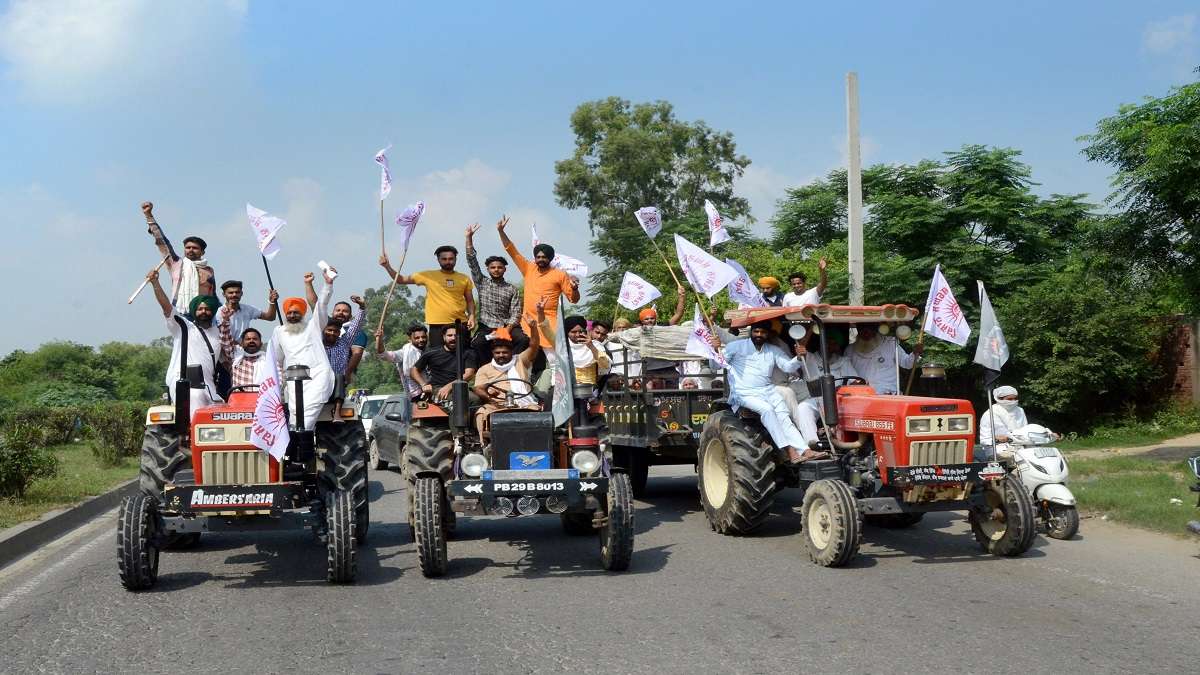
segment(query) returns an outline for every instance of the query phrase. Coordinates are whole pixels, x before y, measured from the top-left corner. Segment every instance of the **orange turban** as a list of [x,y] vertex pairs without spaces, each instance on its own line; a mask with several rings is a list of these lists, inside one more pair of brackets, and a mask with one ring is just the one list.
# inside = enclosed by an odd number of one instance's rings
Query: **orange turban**
[[303,298],[295,297],[289,297],[283,300],[282,307],[285,315],[294,309],[304,315],[307,309],[307,303]]
[[489,337],[492,341],[506,341],[511,343],[513,340],[510,330],[506,327],[502,326],[493,330]]
[[777,289],[781,286],[779,282],[774,276],[765,276],[758,279],[758,286],[761,288],[765,286],[773,289]]
[[639,321],[644,320],[648,318],[657,318],[657,313],[656,308],[650,307],[640,311],[638,315]]

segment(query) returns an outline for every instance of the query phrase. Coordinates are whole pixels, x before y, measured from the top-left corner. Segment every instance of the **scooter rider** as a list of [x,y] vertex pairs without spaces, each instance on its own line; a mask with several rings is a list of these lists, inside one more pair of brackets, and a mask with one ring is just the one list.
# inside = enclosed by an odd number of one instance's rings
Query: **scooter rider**
[[[1024,410],[1018,405],[1018,392],[1016,388],[1007,385],[998,387],[992,392],[995,401],[990,410],[982,413],[979,424],[979,446],[989,448],[994,444],[1000,444],[1000,449],[1003,449],[1003,445],[1011,441],[1011,433],[1029,424]],[[1053,433],[1053,440],[1058,440],[1061,436]]]

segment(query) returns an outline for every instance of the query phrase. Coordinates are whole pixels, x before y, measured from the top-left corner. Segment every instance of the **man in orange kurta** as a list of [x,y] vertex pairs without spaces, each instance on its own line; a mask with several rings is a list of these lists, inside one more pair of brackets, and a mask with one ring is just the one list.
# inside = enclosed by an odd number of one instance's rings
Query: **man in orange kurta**
[[[540,301],[544,301],[544,312],[549,325],[556,326],[560,293],[565,296],[570,303],[577,303],[581,297],[578,288],[579,281],[561,270],[550,267],[556,251],[550,245],[542,243],[534,247],[534,257],[532,263],[520,253],[504,231],[509,219],[505,215],[496,225],[502,244],[512,259],[514,264],[524,279],[524,300],[523,305],[527,319],[536,320],[530,313],[530,308],[536,307]],[[540,346],[553,348],[553,342],[544,331],[540,336]]]

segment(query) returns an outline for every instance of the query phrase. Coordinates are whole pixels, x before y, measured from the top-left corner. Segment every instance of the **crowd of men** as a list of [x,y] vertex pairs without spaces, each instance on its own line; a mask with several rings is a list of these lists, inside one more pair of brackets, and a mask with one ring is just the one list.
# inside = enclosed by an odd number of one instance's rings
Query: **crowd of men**
[[[506,277],[510,260],[497,254],[485,258],[481,269],[475,244],[479,224],[466,227],[465,246],[469,276],[457,271],[459,249],[447,243],[433,251],[439,267],[406,275],[394,269],[386,253],[378,259],[390,281],[424,287],[424,322],[407,328],[408,342],[398,350],[387,350],[384,330],[375,331],[375,355],[394,364],[410,401],[447,399],[454,380],[474,381],[473,392],[481,406],[475,420],[481,436],[486,436],[488,415],[501,406],[536,407],[535,391],[549,389],[545,349],[553,349],[561,299],[579,302],[579,280],[554,266],[555,248],[543,242],[534,246],[532,259],[525,258],[506,233],[507,216],[495,223],[499,241],[520,276],[521,289]],[[321,407],[351,382],[366,347],[366,304],[357,294],[330,306],[336,268],[323,269],[321,291],[314,289],[315,274],[305,274],[305,296],[282,299],[271,289],[266,310],[242,302],[243,282],[230,279],[220,284],[224,304],[216,296],[216,273],[206,258],[207,242],[196,236],[185,237],[180,256],[155,219],[149,201],[142,206],[148,228],[172,278],[169,293],[158,280],[158,267],[147,275],[175,345],[165,381],[169,391],[178,377],[182,330],[189,331],[187,364],[199,365],[202,382],[192,387],[193,407],[227,399],[231,391],[260,382],[267,359],[266,344],[281,371],[292,365],[306,365],[303,419],[310,430]],[[693,359],[675,362],[643,356],[618,335],[631,329],[651,336],[658,325],[678,326],[684,314],[686,291],[679,285],[674,313],[663,323],[652,306],[638,312],[637,322],[568,316],[562,319],[577,384],[594,390],[638,376],[651,388],[727,387],[731,405],[758,411],[768,432],[793,463],[824,456],[816,448],[820,398],[810,396],[808,383],[825,374],[826,362],[807,351],[805,340],[793,341],[768,322],[753,324],[748,337],[723,344],[714,334],[711,345],[722,353],[729,366]],[[899,348],[896,340],[868,324],[858,326],[858,339],[851,345],[846,327],[828,326],[828,369],[835,378],[861,377],[883,394],[899,393],[897,365],[911,369],[920,347],[909,353]],[[818,284],[810,288],[803,272],[789,274],[790,292],[782,293],[778,279],[765,275],[758,282],[764,306],[797,306],[819,303],[827,285],[827,262],[821,259]],[[268,343],[252,322],[279,320]]]

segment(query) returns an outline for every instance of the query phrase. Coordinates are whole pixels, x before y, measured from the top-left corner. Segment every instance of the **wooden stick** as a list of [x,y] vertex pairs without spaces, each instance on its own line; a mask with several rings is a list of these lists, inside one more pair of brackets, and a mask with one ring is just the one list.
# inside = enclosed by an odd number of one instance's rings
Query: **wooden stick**
[[[149,282],[149,278],[147,276],[128,299],[127,304],[131,304]],[[170,259],[170,255],[166,255],[163,259],[154,269],[157,271],[159,269]]]
[[407,253],[406,249],[402,254],[399,265],[394,276],[385,301],[381,314],[379,324],[377,328],[377,332],[382,329],[386,316],[386,312],[396,285],[400,276]]
[[[916,356],[909,374],[904,394],[909,395],[913,382],[915,373],[917,370],[922,356]],[[922,321],[917,342],[918,345],[923,345],[924,331],[924,321]]]
[[380,201],[380,224],[381,246],[381,253],[386,254],[385,238],[384,215],[384,202],[382,198]]
[[677,286],[682,286],[671,265],[655,240],[652,237],[650,240],[655,248],[660,254]]

